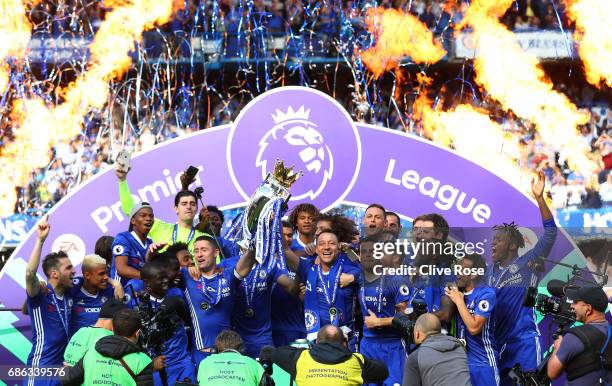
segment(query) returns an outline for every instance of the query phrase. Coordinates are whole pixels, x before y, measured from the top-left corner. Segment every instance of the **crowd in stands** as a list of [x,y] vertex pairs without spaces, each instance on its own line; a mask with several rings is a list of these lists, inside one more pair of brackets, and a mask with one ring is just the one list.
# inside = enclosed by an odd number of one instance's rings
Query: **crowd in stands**
[[[181,119],[178,105],[167,107],[164,112],[154,111],[146,124],[140,122],[137,128],[127,127],[122,120],[125,113],[113,111],[111,120],[88,120],[83,134],[70,142],[55,145],[48,167],[33,170],[29,185],[20,188],[16,213],[39,214],[61,199],[70,190],[105,168],[111,163],[118,150],[125,146],[134,151],[144,150],[164,141],[201,129],[231,122],[249,99],[223,99],[212,97],[204,123],[194,123],[192,118]],[[266,0],[254,0],[250,11],[245,3],[235,0],[204,1],[186,1],[187,8],[160,30],[181,34],[236,31],[241,22],[249,22],[246,30],[253,31],[260,27],[264,30],[285,35],[302,33],[306,30],[344,36],[346,24],[363,27],[364,10],[371,4],[411,11],[438,35],[450,30],[449,25],[460,21],[468,5],[466,1],[449,2],[441,0],[385,0],[369,3],[363,1],[317,2]],[[606,96],[584,82],[570,80],[566,83],[554,81],[555,86],[580,107],[590,109],[591,120],[580,129],[583,139],[592,149],[592,155],[598,166],[597,176],[584,176],[571,172],[563,160],[558,159],[558,149],[552,149],[544,143],[531,123],[525,122],[483,98],[478,103],[489,111],[491,116],[507,130],[521,135],[521,164],[530,169],[544,170],[551,184],[552,203],[555,208],[574,207],[597,208],[612,202],[612,184],[609,176],[612,165],[612,139],[609,134],[612,111]],[[35,35],[55,36],[67,32],[83,35],[94,33],[108,10],[102,1],[69,1],[57,2],[43,1],[31,10],[29,16],[33,22]],[[540,0],[518,0],[508,11],[502,20],[510,27],[519,30],[530,28],[559,28],[559,20],[564,28],[571,27],[565,17],[561,6]],[[406,110],[400,120],[396,107],[382,99],[370,113],[365,115],[359,120],[421,135],[420,124],[406,125]],[[340,92],[335,97],[356,117],[356,105],[350,92]],[[8,136],[0,130],[0,138],[3,142]]]

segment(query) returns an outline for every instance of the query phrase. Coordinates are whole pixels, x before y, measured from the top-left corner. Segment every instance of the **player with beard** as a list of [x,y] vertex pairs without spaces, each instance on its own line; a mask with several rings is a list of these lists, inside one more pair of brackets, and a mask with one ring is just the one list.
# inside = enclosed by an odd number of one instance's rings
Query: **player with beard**
[[[291,294],[279,285],[273,284],[272,297],[271,301],[272,307],[271,311],[272,333],[274,345],[278,347],[290,344],[298,339],[303,339],[307,336],[304,321],[304,313],[303,302],[295,294]],[[293,228],[289,222],[283,220],[282,224],[283,244],[285,249],[289,249],[292,244],[293,234]],[[288,268],[287,271],[289,276],[292,280],[296,280],[296,272]]]
[[309,340],[314,340],[321,325],[332,324],[342,328],[348,336],[351,348],[355,349],[354,328],[354,300],[358,294],[358,286],[354,283],[345,287],[340,286],[340,276],[344,273],[353,275],[357,284],[360,278],[360,267],[348,259],[339,259],[339,245],[338,238],[333,232],[324,231],[317,236],[317,259],[300,258],[298,263],[297,272],[300,280],[306,284],[306,292],[304,301],[305,311],[305,322]]
[[224,269],[216,264],[219,250],[214,239],[206,236],[202,236],[196,239],[194,246],[196,265],[192,270],[198,271],[192,275],[186,269],[182,268],[183,279],[185,283],[185,296],[190,313],[193,327],[193,341],[195,346],[192,353],[193,361],[197,369],[201,360],[210,354],[214,346],[216,337],[221,331],[231,328],[231,320],[240,283],[250,272],[255,262],[255,253],[250,250],[243,254],[232,269]]
[[401,221],[399,217],[396,213],[388,211],[385,214],[386,230],[391,232],[396,236],[394,237],[399,237],[401,233],[402,229]]
[[524,247],[524,239],[522,235],[514,224],[506,224],[493,228],[496,230],[492,244],[492,259],[494,264],[487,269],[487,283],[496,289],[497,302],[500,306],[495,309],[494,316],[496,321],[495,330],[495,336],[500,352],[500,372],[502,385],[512,385],[508,373],[516,364],[520,364],[522,370],[527,372],[536,370],[540,361],[541,354],[538,329],[533,308],[523,306],[523,298],[528,287],[537,285],[538,278],[532,266],[536,258],[548,256],[553,246],[557,233],[557,229],[553,216],[544,199],[545,175],[540,171],[536,180],[532,180],[531,187],[532,193],[538,205],[544,228],[544,232],[532,249],[519,256],[518,249]]
[[130,215],[130,225],[128,231],[117,234],[114,240],[112,248],[113,254],[113,260],[111,266],[111,277],[115,280],[119,280],[123,286],[131,279],[140,279],[140,270],[146,260],[147,253],[153,242],[148,235],[153,226],[154,220],[153,210],[149,203],[144,202],[133,206]]
[[[420,266],[425,265],[434,265],[438,267],[451,267],[454,256],[444,255],[443,250],[448,237],[449,226],[446,220],[441,215],[433,213],[419,216],[414,219],[413,226],[413,241],[420,244],[418,253],[409,262],[417,267],[417,274]],[[423,300],[427,304],[428,312],[433,313],[444,323],[451,323],[455,307],[451,300],[444,294],[447,283],[456,281],[454,275],[416,275],[412,276],[413,299]]]
[[366,209],[363,220],[364,232],[365,236],[372,235],[383,231],[386,225],[385,214],[386,213],[385,209],[382,205],[374,203],[369,205]]
[[[74,268],[65,252],[49,253],[43,260],[42,267],[48,281],[46,294],[42,291],[37,275],[42,248],[50,230],[47,215],[37,226],[38,236],[26,268],[26,287],[28,312],[30,316],[32,329],[32,349],[28,356],[27,365],[33,367],[48,366],[61,367],[63,360],[63,354],[68,342],[72,300],[66,292],[73,284]],[[35,379],[31,377],[24,380],[24,385],[60,385],[59,380],[45,379]]]
[[381,233],[369,236],[361,240],[360,257],[362,272],[362,277],[359,292],[359,300],[364,322],[363,331],[363,337],[360,342],[360,352],[363,356],[378,360],[386,364],[389,370],[389,375],[382,385],[389,386],[397,384],[402,384],[404,363],[406,354],[402,341],[402,334],[392,327],[392,320],[396,312],[403,313],[406,309],[410,294],[407,278],[393,275],[378,275],[374,273],[374,266],[381,262],[373,257],[374,243],[386,242],[386,236]]
[[[198,207],[197,198],[194,192],[186,189],[192,181],[189,181],[184,173],[181,177],[181,182],[184,188],[176,194],[174,200],[174,209],[177,215],[176,223],[169,223],[157,218],[153,222],[148,236],[157,243],[168,245],[178,242],[182,242],[186,243],[191,251],[193,250],[195,238],[202,236],[209,236],[203,229],[207,224],[209,215],[205,207],[201,209],[200,216],[200,222],[197,227],[194,224],[194,218],[198,211]],[[114,170],[119,180],[119,195],[123,211],[126,215],[132,213],[135,204],[127,182],[127,173],[119,170]]]
[[84,276],[75,278],[69,293],[73,300],[73,304],[70,325],[70,334],[71,336],[83,327],[90,326],[96,323],[100,309],[107,299],[114,297],[119,300],[123,299],[124,293],[123,288],[119,282],[109,279],[109,277],[105,259],[95,254],[91,254],[84,257],[81,267]]
[[[182,291],[176,287],[169,287],[172,279],[168,274],[167,265],[169,259],[163,254],[156,259],[145,264],[141,270],[142,280],[144,283],[144,292],[149,295],[149,305],[155,313],[160,308],[162,304],[177,304],[175,312],[180,316],[187,317],[184,299]],[[195,367],[192,361],[188,348],[188,339],[185,327],[182,323],[177,329],[171,338],[164,342],[165,348],[162,353],[151,353],[155,356],[163,356],[167,375],[168,385],[174,385],[175,382],[187,379],[191,381],[195,381],[196,377]],[[158,371],[154,375],[154,381],[155,385],[162,385],[162,381]],[[171,297],[181,299],[178,302],[170,301]],[[132,302],[133,307],[136,302]]]
[[[466,344],[471,382],[475,386],[482,386],[499,385],[498,359],[499,355],[496,344],[494,334],[495,322],[492,314],[496,308],[496,300],[495,289],[481,284],[484,275],[471,275],[463,273],[457,276],[457,286],[447,286],[446,294],[456,306],[459,315],[457,316],[458,330],[457,337]],[[484,272],[486,264],[483,258],[478,255],[465,255],[459,263],[463,269],[480,269]]]
[[297,253],[300,256],[304,255],[304,250],[307,245],[313,243],[315,239],[315,224],[320,214],[319,210],[314,205],[305,203],[298,205],[294,208],[289,216],[288,220],[297,232],[292,242],[291,249]]

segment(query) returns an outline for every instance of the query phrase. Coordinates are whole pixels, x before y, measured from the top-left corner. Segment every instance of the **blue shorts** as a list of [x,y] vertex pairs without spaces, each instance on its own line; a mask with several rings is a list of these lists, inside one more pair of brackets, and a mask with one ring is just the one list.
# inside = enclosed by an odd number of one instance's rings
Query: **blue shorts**
[[400,338],[377,338],[363,337],[360,344],[360,353],[365,357],[381,361],[386,364],[389,371],[389,376],[381,385],[387,386],[402,385],[403,371],[406,355],[406,351],[402,343]]
[[[166,367],[166,371],[168,383],[168,385],[173,385],[177,382],[186,380],[184,378],[189,378],[191,383],[197,383],[197,378],[194,365],[190,356],[180,361]],[[163,384],[161,380],[160,374],[157,370],[153,373],[154,379],[154,386],[162,386]]]
[[298,339],[306,339],[306,331],[272,331],[274,346],[278,347],[285,346],[289,345]]
[[514,385],[508,375],[509,371],[517,364],[520,364],[522,370],[527,372],[536,371],[541,359],[541,350],[540,341],[538,335],[526,338],[509,342],[507,342],[500,350],[500,365],[501,386],[509,386]]
[[196,373],[200,363],[203,360],[211,354],[210,352],[202,352],[194,348],[192,352],[192,361],[194,365]]
[[475,365],[469,364],[469,369],[472,386],[489,386],[500,385],[500,378],[497,369],[488,365]]
[[274,344],[271,333],[262,336],[260,335],[255,337],[244,334],[239,332],[243,339],[246,352],[244,354],[254,359],[259,357],[260,352],[262,347],[268,345],[273,346]]

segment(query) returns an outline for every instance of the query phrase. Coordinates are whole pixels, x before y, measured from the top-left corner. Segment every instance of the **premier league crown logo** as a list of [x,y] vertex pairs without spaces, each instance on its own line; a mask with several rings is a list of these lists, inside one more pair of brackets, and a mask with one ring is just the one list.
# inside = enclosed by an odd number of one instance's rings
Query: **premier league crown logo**
[[263,179],[271,168],[271,161],[275,160],[275,154],[279,154],[285,147],[293,147],[292,157],[283,159],[287,165],[295,165],[300,170],[304,171],[304,178],[309,180],[304,184],[310,188],[307,192],[300,194],[294,191],[294,201],[306,198],[314,200],[323,190],[333,174],[333,155],[329,147],[325,144],[323,135],[316,129],[317,125],[309,120],[310,109],[306,109],[302,106],[295,110],[290,105],[285,113],[277,109],[271,116],[275,125],[267,132],[259,144],[259,152],[257,156],[256,165],[260,167]]
[[[291,203],[309,202],[324,210],[332,208],[345,198],[352,187],[358,173],[361,159],[360,141],[356,127],[347,112],[331,97],[318,91],[304,87],[283,87],[265,93],[255,99],[244,108],[237,118],[230,133],[227,152],[230,175],[239,192],[247,200],[261,182],[272,170],[277,159],[282,159],[287,166],[295,165],[295,169],[303,172],[302,176],[291,188]],[[354,173],[334,173],[335,169],[354,170]]]

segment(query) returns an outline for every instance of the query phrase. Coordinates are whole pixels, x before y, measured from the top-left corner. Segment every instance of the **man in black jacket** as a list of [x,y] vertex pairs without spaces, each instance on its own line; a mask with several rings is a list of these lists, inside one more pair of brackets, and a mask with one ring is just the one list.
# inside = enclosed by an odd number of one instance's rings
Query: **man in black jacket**
[[291,375],[292,380],[295,380],[297,386],[309,386],[313,385],[320,386],[332,385],[336,386],[355,386],[367,383],[376,383],[383,382],[388,376],[388,369],[384,363],[366,358],[357,353],[353,353],[348,350],[348,342],[341,329],[332,325],[325,325],[318,332],[316,343],[311,349],[295,348],[287,346],[278,348],[274,351],[273,360],[276,364]]
[[62,379],[62,384],[68,386],[86,384],[86,385],[111,383],[124,385],[153,386],[153,372],[163,367],[164,357],[158,357],[153,361],[137,344],[142,326],[140,318],[135,310],[125,309],[116,313],[113,320],[114,335],[101,338],[95,345],[95,350],[88,351],[82,359],[73,367],[67,367],[65,375]]

